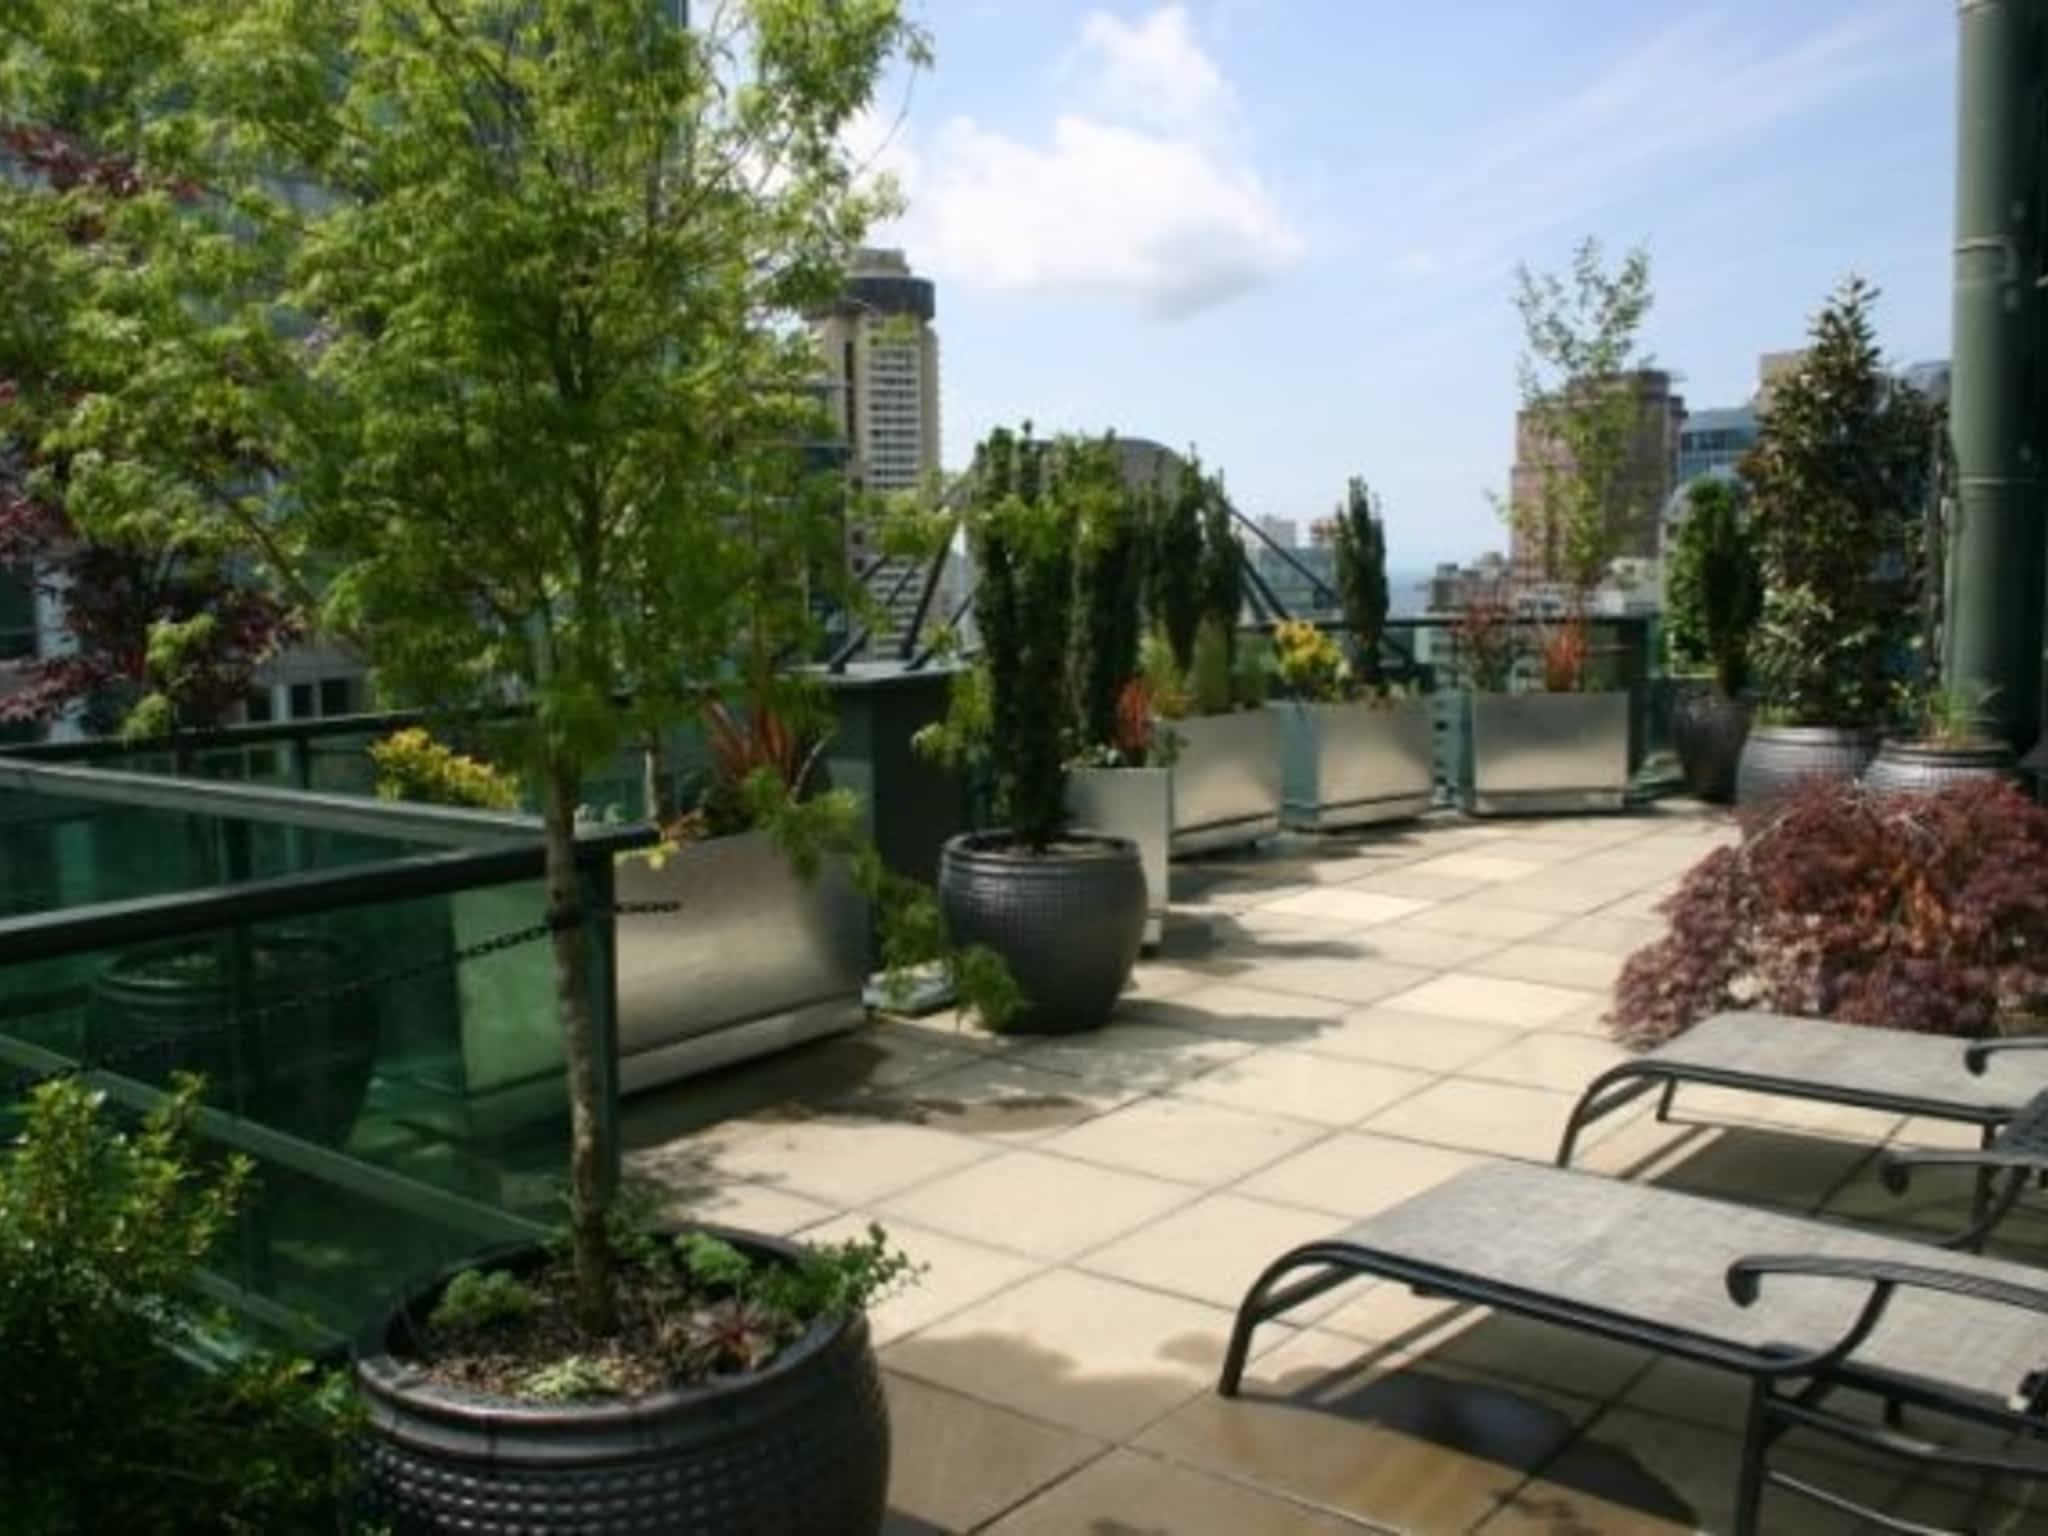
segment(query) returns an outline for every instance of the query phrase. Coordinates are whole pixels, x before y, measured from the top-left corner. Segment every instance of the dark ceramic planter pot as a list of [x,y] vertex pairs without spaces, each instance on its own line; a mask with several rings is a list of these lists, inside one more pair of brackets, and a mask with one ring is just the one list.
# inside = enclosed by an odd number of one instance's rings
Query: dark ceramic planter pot
[[1056,850],[1038,856],[1015,849],[1007,832],[957,836],[946,844],[940,863],[939,898],[949,937],[955,944],[984,944],[1005,959],[1027,1003],[1005,1029],[1025,1033],[1063,1033],[1094,1028],[1105,1022],[1135,963],[1145,930],[1147,890],[1138,847],[1126,838],[1069,833]]
[[2011,779],[2015,772],[2012,752],[2003,744],[1945,746],[1929,742],[1886,740],[1862,778],[1869,788],[1886,792],[1930,792],[1958,782],[1991,779]]
[[1752,725],[1741,748],[1736,787],[1736,802],[1744,806],[1765,802],[1808,779],[1857,780],[1876,752],[1876,733],[1865,728]]
[[[873,1536],[884,1519],[890,1452],[887,1410],[864,1316],[819,1324],[760,1373],[613,1402],[538,1406],[442,1386],[426,1380],[406,1358],[406,1347],[446,1281],[446,1275],[416,1291],[358,1344],[354,1370],[368,1417],[365,1497],[371,1519],[401,1536],[608,1536],[660,1532],[665,1536]],[[756,1235],[718,1232],[757,1260],[794,1261],[797,1248]],[[536,1248],[494,1254],[479,1267],[529,1273],[546,1260]]]
[[[345,1142],[361,1110],[374,1067],[378,1035],[375,1005],[364,992],[335,995],[333,989],[357,977],[361,968],[358,950],[335,939],[312,935],[274,934],[251,940],[243,959],[248,974],[239,989],[230,978],[234,960],[210,940],[176,940],[131,950],[116,957],[93,981],[86,1022],[87,1058],[109,1061],[123,1074],[159,1084],[179,1070],[205,1077],[209,1102],[304,1138],[335,1145]],[[309,999],[300,1006],[278,1007],[302,996]],[[259,1015],[238,1027],[236,1015]]]
[[1687,791],[1706,802],[1726,804],[1734,799],[1740,758],[1750,727],[1751,705],[1741,697],[1731,697],[1710,684],[1680,696],[1673,706],[1672,735]]

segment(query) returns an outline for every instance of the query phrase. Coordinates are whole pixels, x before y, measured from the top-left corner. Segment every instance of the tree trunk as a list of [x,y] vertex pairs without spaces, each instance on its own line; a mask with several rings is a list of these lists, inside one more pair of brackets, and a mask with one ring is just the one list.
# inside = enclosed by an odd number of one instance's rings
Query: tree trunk
[[545,767],[546,896],[548,913],[555,924],[552,941],[557,997],[563,1024],[571,1116],[570,1186],[573,1253],[578,1322],[587,1334],[599,1338],[615,1332],[616,1316],[601,1149],[596,1024],[593,1014],[589,958],[575,854],[575,817],[580,780],[571,766],[552,760]]
[[665,738],[658,728],[647,732],[643,738],[643,791],[646,817],[666,832],[677,815],[672,777]]

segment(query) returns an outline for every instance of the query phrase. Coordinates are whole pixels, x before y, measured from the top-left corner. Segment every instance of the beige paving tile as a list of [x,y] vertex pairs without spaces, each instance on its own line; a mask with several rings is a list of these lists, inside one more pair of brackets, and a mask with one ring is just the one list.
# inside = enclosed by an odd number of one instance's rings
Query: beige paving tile
[[1671,882],[1665,882],[1640,892],[1620,896],[1595,910],[1598,916],[1662,921],[1664,915],[1661,910],[1664,901],[1672,894],[1673,886]]
[[1133,999],[1153,999],[1172,996],[1213,982],[1217,978],[1211,971],[1168,960],[1141,959],[1125,988],[1124,996]]
[[1359,933],[1360,953],[1365,957],[1433,970],[1454,969],[1501,947],[1503,941],[1496,936],[1447,932],[1412,926],[1406,922],[1379,926]]
[[1624,958],[1663,937],[1668,928],[1662,919],[1597,916],[1587,916],[1572,919],[1555,927],[1544,936],[1545,942],[1581,949],[1601,951]]
[[1351,1223],[1434,1187],[1481,1160],[1468,1153],[1368,1134],[1349,1132],[1335,1135],[1244,1180],[1236,1188],[1237,1192],[1314,1209]]
[[1361,1004],[1408,989],[1430,978],[1432,970],[1371,959],[1306,958],[1272,960],[1258,966],[1250,978],[1262,989]]
[[1218,1308],[1077,1271],[1055,1268],[889,1346],[882,1358],[891,1368],[1087,1434],[1124,1439],[1177,1405],[1213,1387],[1232,1315]]
[[1405,1011],[1536,1029],[1566,1014],[1605,1002],[1599,994],[1542,983],[1456,972],[1442,975],[1411,990],[1383,999],[1387,1006]]
[[[1627,1388],[1650,1365],[1652,1357],[1641,1349],[1579,1332],[1497,1313],[1477,1311],[1447,1330],[1445,1336],[1426,1347],[1426,1363],[1448,1364],[1486,1376],[1534,1385],[1579,1397],[1606,1402]],[[1345,1331],[1333,1317],[1328,1326]]]
[[1374,1062],[1355,1061],[1274,1047],[1222,1066],[1176,1091],[1179,1095],[1250,1111],[1282,1115],[1332,1126],[1350,1125],[1431,1083],[1430,1075]]
[[937,1130],[868,1118],[834,1116],[736,1128],[729,1139],[713,1138],[712,1165],[725,1177],[749,1179],[816,1200],[852,1208],[992,1155],[988,1144]]
[[1331,1223],[1323,1213],[1253,1199],[1235,1193],[1220,1193],[1205,1198],[1073,1261],[1079,1268],[1235,1310],[1262,1270],[1283,1252],[1330,1235]]
[[1137,1448],[1366,1522],[1376,1529],[1428,1533],[1465,1531],[1570,1440],[1578,1423],[1594,1406],[1549,1394],[1362,1355],[1357,1340],[1306,1329],[1255,1360],[1242,1397],[1230,1400],[1205,1392],[1139,1436]]
[[1323,1026],[1350,1011],[1342,1001],[1268,991],[1226,982],[1144,1006],[1144,1021],[1259,1044],[1283,1043],[1320,1033]]
[[713,1188],[697,1189],[675,1198],[660,1200],[657,1207],[663,1220],[673,1222],[698,1222],[778,1235],[789,1234],[837,1215],[835,1208],[770,1186],[732,1181]]
[[1157,1532],[1188,1536],[1358,1536],[1357,1525],[1165,1460],[1126,1450],[1114,1451],[988,1528],[991,1536],[1113,1536],[1117,1533]]
[[1356,926],[1368,926],[1405,917],[1423,909],[1428,904],[1420,899],[1368,892],[1352,887],[1318,887],[1262,904],[1262,910],[1273,915],[1304,917]]
[[1519,1083],[1578,1095],[1602,1072],[1626,1059],[1628,1053],[1611,1043],[1582,1035],[1539,1030],[1526,1032],[1501,1050],[1472,1062],[1461,1069],[1462,1076]]
[[846,1213],[797,1234],[806,1243],[837,1243],[864,1237],[874,1224],[882,1227],[891,1243],[923,1269],[918,1279],[869,1309],[869,1321],[877,1348],[953,1313],[1031,1275],[1043,1267],[1038,1261],[882,1216],[865,1213]]
[[[1385,1135],[1405,1137],[1437,1145],[1546,1162],[1553,1158],[1573,1101],[1572,1096],[1521,1086],[1448,1078],[1370,1119],[1364,1129]],[[1587,1137],[1597,1138],[1602,1128],[1596,1125]]]
[[975,1529],[1101,1452],[1103,1443],[895,1372],[883,1373],[896,1454],[891,1459],[889,1506],[892,1514],[948,1533]]
[[1403,920],[1401,926],[1492,938],[1505,942],[1524,940],[1555,926],[1562,920],[1560,915],[1525,910],[1482,902],[1476,895],[1439,903]]
[[1247,1042],[1146,1021],[1143,1017],[1131,1022],[1114,1022],[1107,1027],[1080,1035],[1044,1038],[1020,1047],[1015,1058],[1031,1066],[1137,1092],[1150,1092],[1166,1088],[1248,1054],[1255,1047]]
[[1274,1116],[1255,1114],[1181,1097],[1149,1097],[1046,1141],[1043,1150],[1171,1180],[1206,1186],[1228,1183],[1288,1155],[1323,1133],[1317,1127]]
[[[1513,1492],[1495,1515],[1476,1529],[1485,1536],[1561,1536],[1565,1533],[1611,1533],[1615,1536],[1666,1536],[1731,1530],[1740,1440],[1699,1428],[1676,1434],[1668,1422],[1626,1411],[1608,1412],[1534,1480]],[[1864,1528],[1855,1518],[1779,1491],[1769,1491],[1764,1500],[1763,1529],[1809,1536],[1847,1536]],[[1874,1487],[1869,1472],[1853,1472],[1781,1449],[1773,1457],[1773,1465],[1840,1488],[1846,1477],[1855,1486],[1845,1490],[1884,1506],[1904,1480],[1888,1476]]]
[[887,1097],[887,1112],[894,1118],[908,1118],[915,1123],[960,1134],[1021,1141],[1041,1139],[1084,1122],[1128,1102],[1138,1090],[1109,1081],[1044,1070],[1016,1053],[999,1058],[982,1060],[909,1084]]
[[1597,950],[1578,948],[1546,941],[1504,947],[1471,964],[1471,972],[1598,991],[1610,988],[1620,973],[1623,957]]
[[1660,1186],[1691,1193],[1779,1207],[1798,1212],[1812,1212],[1876,1153],[1871,1145],[1746,1127],[1730,1127],[1707,1138],[1686,1144],[1657,1167],[1652,1177]]
[[1478,888],[1485,881],[1467,877],[1462,878],[1421,872],[1418,865],[1384,869],[1350,880],[1349,888],[1360,891],[1434,902],[1456,899]]
[[1596,881],[1580,877],[1575,867],[1567,867],[1489,886],[1465,899],[1471,903],[1553,915],[1553,923],[1566,916],[1587,914],[1633,895],[1639,888],[1635,881]]
[[1409,1012],[1387,1006],[1374,1006],[1355,1012],[1299,1047],[1312,1052],[1376,1061],[1432,1072],[1450,1072],[1497,1051],[1525,1032],[1511,1027]]
[[1189,1199],[1186,1186],[1020,1149],[914,1189],[880,1206],[884,1219],[897,1217],[953,1236],[1041,1258],[1061,1259],[1131,1230]]
[[1521,879],[1541,873],[1547,861],[1505,856],[1500,850],[1501,844],[1482,852],[1459,852],[1428,859],[1411,866],[1411,873],[1442,878],[1473,880],[1488,884]]

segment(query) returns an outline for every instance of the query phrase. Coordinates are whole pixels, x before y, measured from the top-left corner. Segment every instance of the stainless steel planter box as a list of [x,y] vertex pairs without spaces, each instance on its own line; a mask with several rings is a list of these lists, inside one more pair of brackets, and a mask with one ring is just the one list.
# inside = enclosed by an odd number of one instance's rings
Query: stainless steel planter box
[[1539,814],[1618,809],[1624,805],[1629,784],[1630,700],[1626,692],[1605,693],[1475,693],[1469,696],[1470,770],[1468,804],[1475,814]]
[[842,871],[828,869],[807,885],[762,833],[749,833],[684,846],[656,869],[643,859],[623,858],[615,870],[620,902],[681,900],[685,906],[675,914],[622,917],[617,924],[620,1085],[631,1092],[854,1026],[862,1016],[860,996],[868,959],[867,905]]
[[1181,743],[1173,767],[1173,830],[1170,850],[1175,856],[1255,842],[1279,830],[1279,738],[1274,713],[1262,708],[1223,715],[1183,718],[1169,724]]
[[1340,703],[1279,702],[1269,706],[1280,723],[1282,747],[1282,821],[1290,828],[1307,831],[1330,830],[1412,817],[1430,810],[1434,795],[1434,742],[1428,703],[1420,698]]
[[1147,915],[1143,941],[1147,948],[1159,944],[1169,900],[1168,862],[1173,810],[1172,770],[1161,768],[1076,768],[1069,774],[1067,806],[1075,828],[1130,839],[1139,848],[1147,889]]

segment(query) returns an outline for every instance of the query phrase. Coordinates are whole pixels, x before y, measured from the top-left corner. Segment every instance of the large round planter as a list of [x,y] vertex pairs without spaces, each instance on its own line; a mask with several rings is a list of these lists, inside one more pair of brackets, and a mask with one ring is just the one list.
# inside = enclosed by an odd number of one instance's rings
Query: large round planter
[[1875,754],[1877,742],[1874,730],[1827,727],[1752,725],[1741,748],[1736,787],[1737,804],[1750,805],[1769,800],[1809,778],[1839,781],[1857,779]]
[[957,836],[943,847],[938,896],[950,939],[957,944],[985,944],[1004,959],[1024,995],[1025,1005],[1003,1028],[1028,1033],[1063,1033],[1097,1027],[1107,1019],[1135,963],[1144,934],[1147,892],[1139,851],[1130,839],[1082,833],[1069,833],[1050,851],[1036,855],[1017,849],[1006,831]]
[[1751,704],[1739,697],[1731,697],[1710,684],[1680,695],[1673,704],[1672,737],[1687,791],[1701,800],[1722,805],[1734,799],[1741,752],[1750,728]]
[[1886,740],[1864,774],[1864,783],[1872,789],[1887,792],[1926,792],[1964,781],[2013,778],[2014,756],[2004,744],[1945,746],[1930,742]]
[[[887,1409],[864,1315],[820,1323],[761,1372],[614,1402],[536,1406],[428,1381],[406,1357],[406,1345],[441,1290],[446,1275],[415,1292],[358,1344],[354,1369],[367,1414],[365,1498],[371,1520],[400,1536],[609,1536],[658,1532],[671,1536],[873,1536],[884,1520],[890,1452]],[[794,1246],[751,1234],[718,1233],[754,1257],[792,1262],[799,1254]],[[495,1255],[480,1267],[530,1272],[546,1259],[529,1247]]]
[[333,1144],[345,1142],[359,1115],[374,1067],[378,1035],[374,1002],[366,993],[336,993],[336,988],[361,974],[360,954],[341,940],[310,934],[274,933],[250,940],[243,961],[249,972],[239,992],[225,968],[237,962],[212,939],[174,940],[121,953],[94,978],[86,1016],[86,1056],[128,1076],[160,1084],[180,1070],[205,1077],[207,1101],[302,1138]]

